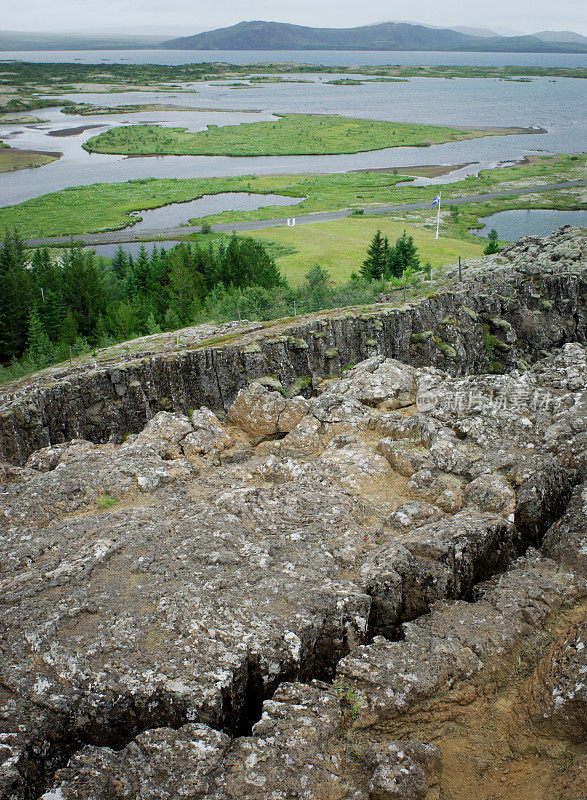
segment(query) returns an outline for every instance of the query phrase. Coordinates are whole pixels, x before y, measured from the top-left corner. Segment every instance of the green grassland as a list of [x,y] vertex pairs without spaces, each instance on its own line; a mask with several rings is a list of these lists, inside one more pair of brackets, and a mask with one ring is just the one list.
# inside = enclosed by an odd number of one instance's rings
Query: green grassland
[[[306,199],[294,206],[279,207],[279,217],[293,217],[315,212],[345,209],[364,209],[368,212],[370,206],[378,204],[399,204],[431,201],[442,190],[443,206],[446,210],[451,199],[532,184],[537,186],[564,181],[583,180],[587,179],[587,154],[532,157],[525,162],[513,166],[480,171],[479,176],[473,176],[455,183],[433,185],[425,187],[415,187],[407,176],[377,172],[322,175],[249,176],[246,191],[266,191],[269,185],[272,192]],[[249,211],[227,211],[208,216],[204,219],[212,224],[276,218],[275,206]],[[512,199],[520,204],[514,207],[540,207],[541,194],[533,197],[523,196]],[[561,209],[577,208],[577,201],[573,194],[561,192],[559,201]],[[190,220],[196,224],[203,220]],[[459,230],[466,238],[466,232]],[[2,218],[0,210],[0,228]]]
[[143,64],[92,64],[13,62],[2,62],[0,81],[0,91],[13,87],[25,93],[51,87],[51,92],[76,91],[76,84],[93,84],[101,87],[106,84],[116,85],[120,88],[128,86],[144,86],[155,83],[207,81],[216,79],[245,78],[258,78],[264,75],[312,74],[357,75],[409,78],[418,77],[449,78],[509,78],[566,77],[587,78],[587,69],[580,67],[576,68],[533,66],[492,66],[408,65],[348,66],[307,65],[296,63],[285,63],[236,65],[227,63],[197,63],[177,65]]
[[299,286],[310,268],[317,263],[328,270],[336,284],[344,283],[352,272],[357,272],[365,256],[366,250],[377,228],[393,243],[405,231],[414,238],[422,263],[429,261],[435,267],[456,262],[459,256],[466,258],[481,256],[486,242],[463,241],[457,238],[440,237],[437,241],[433,231],[387,218],[361,217],[357,216],[341,220],[322,222],[296,227],[284,227],[261,231],[252,231],[245,234],[261,241],[267,245],[278,245],[287,248],[282,256],[276,247],[276,261],[283,275],[292,286]]
[[[390,197],[390,192],[397,183],[411,180],[406,177],[371,173],[365,174],[270,176],[236,176],[224,178],[172,179],[138,179],[120,183],[73,187],[35,198],[14,206],[0,208],[0,229],[17,226],[26,237],[78,234],[124,228],[131,224],[130,212],[160,207],[169,204],[196,199],[204,195],[232,192],[276,193],[306,199],[300,204],[305,212],[349,207],[358,202],[380,202]],[[261,218],[288,215],[298,207],[294,206],[276,209],[269,206],[261,210]]]
[[[132,223],[128,213],[196,199],[204,195],[228,192],[248,192],[285,195],[304,199],[297,205],[282,207],[263,207],[253,211],[229,211],[205,217],[208,222],[220,223],[288,217],[317,212],[363,208],[376,204],[396,204],[431,201],[441,188],[445,209],[452,198],[500,189],[586,179],[587,155],[540,157],[515,166],[482,171],[478,177],[471,177],[457,183],[417,187],[405,176],[376,172],[360,173],[244,176],[201,179],[139,179],[122,183],[102,184],[74,187],[38,197],[16,205],[0,208],[0,231],[17,226],[27,238],[79,234],[124,228]],[[576,199],[561,192],[560,208],[576,207]],[[519,199],[527,207],[535,206],[537,201],[527,196]]]
[[354,153],[392,147],[411,146],[421,147],[500,133],[504,130],[463,130],[452,127],[396,123],[343,117],[300,114],[289,114],[279,117],[278,121],[256,122],[225,126],[208,125],[207,130],[194,133],[182,128],[169,128],[156,125],[132,125],[112,128],[88,140],[83,146],[88,152],[133,155],[142,154],[146,155],[161,154],[243,157],[293,155],[316,155]]

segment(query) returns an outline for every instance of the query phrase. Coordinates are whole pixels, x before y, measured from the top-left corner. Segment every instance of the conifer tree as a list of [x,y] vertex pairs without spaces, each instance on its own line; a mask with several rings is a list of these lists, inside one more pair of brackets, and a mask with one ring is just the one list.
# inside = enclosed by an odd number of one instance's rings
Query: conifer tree
[[125,279],[128,268],[128,258],[125,250],[119,245],[112,259],[111,264],[113,270],[119,280],[122,281]]
[[12,232],[6,231],[0,250],[0,359],[7,360],[14,356],[19,357],[26,347],[30,312],[33,301],[34,287],[31,270],[27,268],[27,259],[23,241],[17,231]]
[[387,241],[387,248],[386,241],[382,236],[379,228],[373,238],[367,250],[367,257],[363,263],[360,271],[362,276],[369,281],[376,280],[380,280],[383,276],[387,265],[389,245]]
[[27,341],[27,349],[25,355],[26,360],[30,361],[35,368],[42,368],[48,365],[53,357],[54,349],[45,330],[37,307],[33,306],[30,314]]
[[395,248],[398,260],[402,267],[402,272],[409,268],[416,270],[420,268],[420,260],[418,256],[418,252],[412,236],[408,236],[405,230],[404,230],[401,237],[396,242]]
[[496,229],[491,229],[488,235],[488,243],[484,250],[484,255],[489,255],[497,253],[500,249],[498,242],[498,233]]
[[61,328],[60,339],[62,343],[69,346],[73,345],[78,337],[78,329],[77,324],[71,309],[68,309]]
[[44,301],[40,306],[39,310],[44,327],[49,337],[52,342],[58,342],[60,338],[65,312],[65,307],[61,293],[48,288],[44,293]]
[[385,275],[387,277],[401,278],[404,270],[401,255],[395,246],[389,248],[387,259],[387,263]]

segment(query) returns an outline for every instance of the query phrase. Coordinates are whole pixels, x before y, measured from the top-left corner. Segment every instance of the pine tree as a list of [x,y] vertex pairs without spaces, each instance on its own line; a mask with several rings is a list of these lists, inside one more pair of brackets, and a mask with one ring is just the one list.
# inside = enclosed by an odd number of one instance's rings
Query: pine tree
[[44,327],[49,337],[52,342],[58,342],[60,338],[63,321],[65,314],[65,307],[61,293],[49,289],[44,292],[44,300],[39,310]]
[[496,229],[491,229],[488,235],[488,243],[484,250],[484,255],[489,255],[497,253],[500,249],[498,242],[498,233]]
[[149,283],[150,261],[144,244],[142,244],[139,250],[138,258],[134,263],[133,268],[135,288],[138,293],[141,293],[145,291]]
[[398,260],[402,268],[402,273],[409,268],[416,270],[420,268],[420,260],[418,256],[418,252],[412,236],[408,236],[405,230],[404,230],[403,234],[396,242],[395,248]]
[[23,241],[17,231],[11,233],[7,231],[0,249],[0,360],[7,360],[14,356],[20,356],[26,347],[29,324],[29,318],[35,292],[31,270],[27,268],[27,259]]
[[111,266],[117,277],[121,282],[125,279],[128,268],[128,260],[126,251],[119,245],[111,261]]
[[27,342],[28,344],[25,354],[25,359],[31,363],[35,368],[42,368],[48,365],[51,361],[54,353],[54,349],[45,330],[37,307],[35,305],[30,314]]
[[106,302],[104,286],[93,251],[84,251],[79,247],[72,247],[67,251],[63,264],[63,282],[64,300],[67,306],[73,313],[81,336],[88,338],[93,337],[98,317],[105,310]]
[[61,327],[60,339],[64,344],[69,346],[73,345],[78,337],[78,329],[77,324],[71,309],[68,309],[66,316]]
[[367,251],[367,257],[363,263],[360,271],[362,276],[369,281],[378,280],[382,278],[387,265],[389,246],[388,241],[386,246],[386,240],[382,237],[380,228],[378,229],[371,242]]
[[387,264],[385,274],[386,277],[401,278],[404,270],[402,258],[396,247],[392,246],[388,251]]
[[154,334],[161,333],[161,328],[156,321],[152,310],[147,319],[146,325],[148,334]]

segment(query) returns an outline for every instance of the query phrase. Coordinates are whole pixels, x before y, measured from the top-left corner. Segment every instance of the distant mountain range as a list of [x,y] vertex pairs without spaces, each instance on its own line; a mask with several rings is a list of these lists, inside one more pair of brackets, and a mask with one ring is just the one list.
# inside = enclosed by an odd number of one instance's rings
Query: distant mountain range
[[200,33],[193,36],[177,38],[163,43],[163,47],[174,49],[219,50],[338,50],[403,51],[407,50],[525,52],[587,52],[587,39],[569,42],[551,38],[546,40],[537,36],[475,36],[450,29],[431,28],[426,26],[406,23],[387,23],[346,29],[334,28],[314,28],[275,22],[254,21],[240,23],[231,27]]
[[546,42],[572,42],[579,43],[584,45],[587,44],[587,37],[580,34],[569,31],[541,31],[532,35]]
[[544,31],[529,35],[503,35],[491,29],[458,27],[453,29],[401,22],[387,22],[352,28],[316,28],[273,22],[253,21],[211,31],[195,32],[191,35],[161,41],[175,31],[143,28],[132,31],[57,32],[43,33],[34,32],[0,31],[0,50],[55,50],[134,49],[156,48],[206,50],[345,50],[388,51],[401,50],[583,53],[587,51],[587,37],[568,31]]

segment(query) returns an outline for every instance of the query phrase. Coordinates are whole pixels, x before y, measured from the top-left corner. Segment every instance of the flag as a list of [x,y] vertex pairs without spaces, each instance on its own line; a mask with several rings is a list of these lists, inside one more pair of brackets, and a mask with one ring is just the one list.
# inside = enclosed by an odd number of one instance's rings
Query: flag
[[441,196],[439,193],[434,199],[432,202],[432,205],[438,205],[440,202]]

